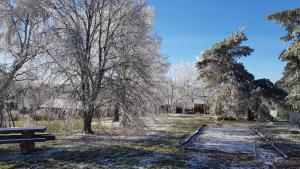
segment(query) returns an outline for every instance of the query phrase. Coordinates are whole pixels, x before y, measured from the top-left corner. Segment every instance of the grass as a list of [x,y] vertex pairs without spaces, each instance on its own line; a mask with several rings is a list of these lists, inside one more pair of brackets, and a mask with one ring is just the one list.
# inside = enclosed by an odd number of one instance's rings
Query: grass
[[[42,126],[47,128],[47,132],[52,133],[58,134],[67,133],[73,133],[70,131],[78,130],[82,130],[83,126],[83,124],[82,120],[77,120],[70,122],[64,122],[61,120],[56,120],[50,121],[44,120],[40,120],[38,121],[34,121],[35,125],[38,126]],[[18,127],[23,127],[28,125],[27,118],[27,116],[25,115],[17,121],[15,121],[15,126]]]
[[8,169],[13,168],[14,165],[13,164],[5,163],[0,162],[0,169]]
[[[107,168],[136,168],[140,167],[151,168],[188,168],[186,161],[190,159],[196,152],[179,148],[177,146],[195,131],[204,123],[216,123],[216,121],[209,119],[205,120],[199,115],[169,115],[155,125],[165,127],[162,129],[154,130],[154,134],[147,136],[139,137],[136,139],[129,141],[122,137],[111,138],[102,133],[98,136],[85,136],[74,139],[68,139],[68,137],[64,135],[59,136],[59,139],[54,142],[40,143],[38,145],[38,151],[46,151],[54,148],[59,150],[59,152],[48,156],[39,157],[33,156],[32,158],[24,160],[13,160],[0,162],[0,168],[31,168],[32,165],[43,166],[46,168]],[[54,132],[56,133],[69,132],[63,126],[61,121],[53,121],[49,123],[48,121],[37,121],[36,123],[41,126],[46,126],[50,133]],[[15,155],[19,153],[19,145],[14,145],[0,146],[0,147],[0,155],[11,152]],[[245,123],[245,121],[220,121],[219,124],[238,124]],[[75,130],[81,131],[82,125],[82,121],[75,121],[74,126]],[[24,126],[25,121],[18,121],[17,126]]]
[[284,121],[288,121],[289,119],[289,114],[286,112],[279,112],[278,115],[277,119],[278,118],[280,120]]

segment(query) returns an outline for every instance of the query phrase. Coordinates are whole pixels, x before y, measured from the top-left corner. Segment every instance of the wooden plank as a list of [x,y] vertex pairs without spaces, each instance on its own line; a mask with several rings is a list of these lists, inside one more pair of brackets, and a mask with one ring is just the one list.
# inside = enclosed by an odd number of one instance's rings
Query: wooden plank
[[194,139],[201,134],[205,127],[206,129],[207,126],[208,125],[204,124],[202,125],[198,128],[196,132],[194,132],[191,136],[186,139],[180,144],[176,147],[182,147],[186,145],[192,141]]
[[43,138],[47,140],[45,141],[55,140],[56,139],[55,135],[47,134],[37,134],[39,135],[34,135],[33,138]]
[[34,142],[43,142],[47,140],[44,138],[28,138],[26,139],[14,139],[0,140],[0,144],[6,144],[15,143],[19,143]]
[[0,134],[5,134],[16,133],[31,132],[44,132],[46,131],[46,127],[29,127],[27,128],[0,128]]
[[[22,139],[22,135],[0,135],[0,141],[3,140],[19,139]],[[34,138],[45,138],[47,140],[55,140],[55,135],[47,134],[37,134],[31,137]]]
[[263,134],[251,127],[249,127],[250,129],[260,137],[266,142],[270,145],[281,155],[285,158],[288,158],[288,156],[284,153],[276,146],[272,143],[269,139],[265,138]]
[[23,137],[20,135],[0,135],[0,140],[5,140],[16,139],[20,139]]

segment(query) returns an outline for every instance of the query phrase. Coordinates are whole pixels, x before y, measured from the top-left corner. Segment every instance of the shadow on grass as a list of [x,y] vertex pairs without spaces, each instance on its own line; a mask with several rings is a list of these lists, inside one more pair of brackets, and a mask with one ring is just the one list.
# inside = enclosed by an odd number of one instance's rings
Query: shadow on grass
[[177,147],[181,142],[201,125],[201,120],[195,120],[190,117],[185,119],[164,121],[164,125],[172,127],[162,131],[155,131],[155,134],[147,135],[131,139],[126,139],[116,136],[99,135],[93,136],[85,136],[78,138],[67,139],[63,137],[59,138],[55,142],[43,143],[37,145],[37,151],[33,155],[25,156],[19,155],[19,147],[18,145],[8,149],[0,146],[0,166],[13,166],[10,168],[39,168],[40,165],[43,168],[137,168],[141,167],[148,168],[188,168],[185,163],[195,152],[191,150],[178,149]]
[[[136,148],[128,146],[109,146],[107,147],[98,148],[96,147],[80,147],[83,149],[77,148],[74,150],[64,150],[52,149],[45,151],[36,152],[35,154],[25,156],[17,155],[13,157],[0,160],[0,164],[12,165],[11,169],[12,168],[24,168],[28,167],[33,168],[33,166],[42,166],[48,168],[54,168],[58,165],[63,168],[66,167],[76,168],[81,165],[85,165],[89,168],[113,167],[114,168],[127,168],[150,167],[157,167],[161,168],[168,167],[177,168],[175,167],[183,168],[184,164],[179,162],[178,159],[174,158],[174,153],[159,153],[149,150],[142,148]],[[47,155],[44,154],[48,152],[54,152]]]
[[[112,138],[108,140],[104,144],[105,138],[90,138],[66,140],[60,140],[61,145],[55,143],[58,147],[51,148],[51,145],[46,145],[39,146],[34,154],[25,156],[19,154],[19,151],[16,145],[12,153],[8,151],[10,150],[0,151],[0,168],[5,165],[8,166],[13,166],[7,168],[33,168],[36,166],[41,166],[47,168],[82,168],[82,165],[88,168],[137,168],[141,167],[152,168],[186,168],[185,164],[183,160],[187,159],[189,151],[183,150],[177,150],[176,145],[177,141],[181,139],[168,132],[160,132],[156,135],[151,135],[142,139],[131,141],[133,142],[122,144],[124,140],[120,139]],[[118,141],[122,143],[117,145]],[[72,145],[69,147],[66,145]]]

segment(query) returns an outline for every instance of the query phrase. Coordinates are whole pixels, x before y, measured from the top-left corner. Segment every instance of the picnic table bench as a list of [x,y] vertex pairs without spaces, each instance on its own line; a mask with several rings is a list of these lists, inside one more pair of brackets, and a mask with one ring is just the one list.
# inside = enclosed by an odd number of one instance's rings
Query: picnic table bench
[[23,154],[29,154],[33,152],[35,147],[35,142],[42,142],[51,140],[55,140],[55,136],[50,134],[36,134],[36,132],[37,132],[41,133],[46,131],[46,127],[29,127],[27,128],[0,128],[0,144],[5,144],[20,143],[20,147],[22,155]]

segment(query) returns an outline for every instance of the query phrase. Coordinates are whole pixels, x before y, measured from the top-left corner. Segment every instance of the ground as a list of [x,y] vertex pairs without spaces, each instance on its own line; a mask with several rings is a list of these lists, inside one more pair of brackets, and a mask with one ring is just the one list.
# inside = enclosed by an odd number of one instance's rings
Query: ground
[[263,147],[264,143],[259,137],[259,136],[249,129],[248,125],[217,125],[211,124],[204,128],[202,133],[197,137],[188,145],[185,147],[198,151],[198,155],[194,158],[190,159],[192,166],[191,168],[197,168],[198,166],[212,168],[269,168],[282,159],[278,153],[274,150],[269,148]]
[[300,168],[300,130],[299,125],[296,125],[285,122],[270,122],[268,123],[262,123],[254,125],[253,128],[260,132],[277,147],[288,156],[288,159],[284,160],[279,163],[275,164],[276,168]]
[[[290,168],[296,168],[299,166],[297,156],[292,159],[284,159],[270,146],[254,133],[248,126],[255,126],[257,130],[263,133],[271,133],[272,126],[284,126],[283,123],[277,124],[256,124],[243,121],[223,121],[217,122],[210,117],[197,114],[195,115],[182,115],[170,114],[168,115],[162,115],[147,119],[148,127],[144,132],[134,136],[130,135],[124,136],[124,131],[120,129],[116,123],[112,123],[110,119],[101,119],[101,125],[97,125],[97,120],[95,120],[94,127],[96,131],[96,135],[84,135],[80,133],[81,122],[73,125],[74,130],[69,130],[58,122],[53,122],[49,124],[45,122],[38,122],[38,124],[47,126],[50,132],[56,134],[58,140],[51,142],[39,143],[35,144],[37,148],[35,154],[24,156],[19,154],[19,144],[0,145],[0,168],[99,168],[275,168],[287,166]],[[299,127],[293,125],[289,135],[284,135],[280,134],[281,138],[273,136],[276,134],[266,135],[282,143],[283,139],[292,141],[289,145],[297,146],[300,139]],[[193,134],[203,124],[207,124],[207,127],[188,144],[182,147],[177,147]],[[290,124],[284,123],[286,127],[281,127],[281,133],[285,133],[286,130],[291,128]],[[284,151],[291,151],[287,147]],[[294,149],[290,154],[296,153]],[[23,124],[19,121],[19,125]]]

